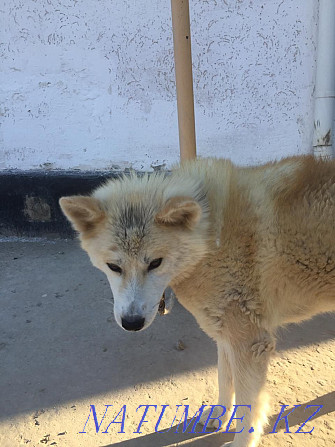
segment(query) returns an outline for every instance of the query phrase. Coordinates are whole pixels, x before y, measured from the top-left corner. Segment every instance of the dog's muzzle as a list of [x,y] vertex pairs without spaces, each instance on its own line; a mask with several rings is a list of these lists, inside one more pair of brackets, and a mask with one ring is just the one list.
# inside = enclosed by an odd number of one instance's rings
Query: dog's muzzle
[[130,316],[122,317],[121,320],[122,326],[125,330],[132,331],[137,331],[141,330],[144,326],[145,320],[146,319],[140,316],[136,315],[134,316]]

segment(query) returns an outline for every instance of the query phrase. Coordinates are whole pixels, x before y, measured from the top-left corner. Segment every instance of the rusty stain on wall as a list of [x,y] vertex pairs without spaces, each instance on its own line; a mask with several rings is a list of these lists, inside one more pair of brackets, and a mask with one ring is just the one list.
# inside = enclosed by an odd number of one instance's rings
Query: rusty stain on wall
[[323,138],[323,145],[327,146],[328,145],[330,144],[331,138],[331,129],[330,129]]

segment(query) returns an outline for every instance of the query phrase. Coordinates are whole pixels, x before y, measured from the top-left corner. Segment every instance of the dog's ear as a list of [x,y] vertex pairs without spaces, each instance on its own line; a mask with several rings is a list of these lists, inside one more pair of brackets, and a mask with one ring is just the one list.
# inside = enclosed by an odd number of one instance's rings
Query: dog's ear
[[92,230],[96,225],[105,219],[105,214],[98,200],[93,197],[87,196],[71,196],[60,198],[59,203],[63,212],[76,230],[82,233]]
[[200,205],[190,197],[179,196],[171,198],[167,201],[163,209],[156,215],[155,220],[158,224],[161,224],[167,226],[177,226],[192,229],[200,219],[202,212]]

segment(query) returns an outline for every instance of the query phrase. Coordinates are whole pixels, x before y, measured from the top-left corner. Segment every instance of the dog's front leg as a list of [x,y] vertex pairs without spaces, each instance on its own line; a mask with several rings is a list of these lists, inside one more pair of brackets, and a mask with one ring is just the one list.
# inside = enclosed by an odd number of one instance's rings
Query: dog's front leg
[[[203,412],[200,420],[200,424],[205,425],[206,423],[206,428],[212,429],[213,428],[219,428],[224,430],[228,421],[229,421],[234,399],[233,378],[232,374],[230,347],[230,345],[223,339],[217,342],[218,358],[218,375],[219,395],[218,404],[219,406],[214,408],[214,411],[211,411],[211,408]],[[221,422],[221,426],[218,418],[222,413],[222,405],[226,408],[224,415],[220,418]],[[210,414],[210,420],[207,419]]]
[[245,334],[241,334],[236,333],[236,337],[231,336],[231,343],[233,378],[236,396],[236,401],[234,409],[233,417],[236,421],[235,437],[231,447],[256,447],[263,432],[263,428],[267,421],[268,403],[267,395],[262,391],[266,381],[266,376],[269,359],[275,345],[274,341],[267,332],[255,327],[250,324],[248,324],[243,327],[249,326]]

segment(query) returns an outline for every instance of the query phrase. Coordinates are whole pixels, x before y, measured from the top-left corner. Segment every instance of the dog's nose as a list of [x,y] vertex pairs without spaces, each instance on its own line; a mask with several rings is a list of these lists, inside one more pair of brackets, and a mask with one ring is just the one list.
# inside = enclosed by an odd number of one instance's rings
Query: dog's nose
[[132,331],[138,331],[142,329],[144,325],[145,319],[137,315],[133,316],[121,317],[122,326],[125,330]]

